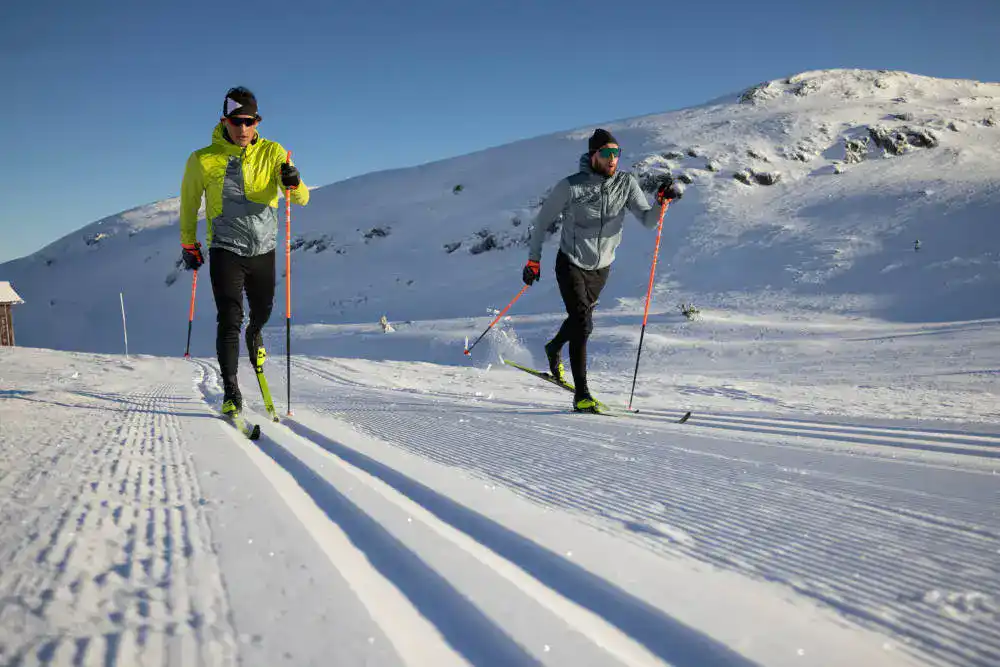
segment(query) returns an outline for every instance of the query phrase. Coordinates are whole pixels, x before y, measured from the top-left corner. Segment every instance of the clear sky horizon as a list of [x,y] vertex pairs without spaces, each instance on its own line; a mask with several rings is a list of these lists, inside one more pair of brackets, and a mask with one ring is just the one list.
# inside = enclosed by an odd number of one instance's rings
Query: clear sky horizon
[[629,3],[527,0],[496,2],[343,0],[339,2],[262,3],[122,2],[67,3],[41,0],[0,7],[0,79],[3,85],[0,139],[7,155],[0,186],[0,263],[29,254],[82,226],[137,206],[178,195],[186,156],[208,143],[228,87],[244,84],[256,93],[263,121],[259,132],[290,149],[307,185],[322,186],[369,172],[416,165],[541,135],[700,104],[761,82],[808,70],[839,68],[891,69],[938,77],[1000,82],[1000,3],[981,0],[811,3],[800,2]]

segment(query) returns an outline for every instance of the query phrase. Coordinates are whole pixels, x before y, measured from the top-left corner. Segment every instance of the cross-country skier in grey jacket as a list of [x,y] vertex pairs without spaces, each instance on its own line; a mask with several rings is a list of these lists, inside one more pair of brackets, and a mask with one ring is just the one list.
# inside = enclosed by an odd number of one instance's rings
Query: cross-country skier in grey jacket
[[[535,219],[528,260],[522,272],[523,281],[529,285],[540,279],[540,260],[545,231],[562,213],[563,217],[560,245],[555,264],[555,274],[568,316],[554,337],[544,346],[551,374],[560,382],[566,382],[561,355],[562,347],[569,342],[570,363],[575,388],[574,411],[599,412],[604,408],[589,392],[586,373],[586,345],[593,328],[592,314],[607,279],[621,239],[626,207],[649,229],[657,227],[660,211],[650,206],[635,176],[617,169],[621,150],[616,139],[606,129],[597,129],[588,141],[588,152],[581,156],[579,172],[563,179],[556,184]],[[657,189],[657,203],[680,198],[683,191],[667,176]]]

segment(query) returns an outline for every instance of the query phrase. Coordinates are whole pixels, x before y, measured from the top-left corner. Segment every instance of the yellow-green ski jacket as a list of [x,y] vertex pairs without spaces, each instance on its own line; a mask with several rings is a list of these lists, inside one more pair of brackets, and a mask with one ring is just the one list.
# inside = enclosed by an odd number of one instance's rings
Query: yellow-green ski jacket
[[[287,156],[285,149],[279,144],[256,135],[251,144],[243,149],[225,137],[221,121],[213,132],[211,144],[192,153],[187,162],[181,188],[180,226],[182,243],[196,244],[198,214],[203,194],[205,198],[208,246],[224,248],[242,256],[256,256],[272,251],[276,246],[278,219],[278,196],[281,189],[280,169]],[[290,200],[295,204],[304,205],[309,202],[309,190],[303,182],[291,192]]]

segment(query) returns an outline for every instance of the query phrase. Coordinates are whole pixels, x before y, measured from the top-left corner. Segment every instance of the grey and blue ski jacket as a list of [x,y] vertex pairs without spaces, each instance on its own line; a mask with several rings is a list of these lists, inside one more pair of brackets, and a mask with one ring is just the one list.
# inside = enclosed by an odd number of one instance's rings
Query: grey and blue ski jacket
[[588,270],[600,269],[610,265],[615,260],[615,252],[621,241],[625,209],[630,210],[645,227],[652,229],[658,225],[659,212],[651,207],[635,176],[630,172],[618,171],[609,178],[592,171],[589,154],[580,157],[580,171],[561,180],[556,184],[536,217],[530,245],[529,260],[540,261],[545,230],[563,213],[560,249],[578,267]]

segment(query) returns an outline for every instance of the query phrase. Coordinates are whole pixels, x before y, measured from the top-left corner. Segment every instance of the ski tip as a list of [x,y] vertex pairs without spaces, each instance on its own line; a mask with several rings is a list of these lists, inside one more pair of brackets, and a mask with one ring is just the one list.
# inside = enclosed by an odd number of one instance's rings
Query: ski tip
[[261,430],[259,425],[254,425],[250,431],[249,435],[249,439],[250,439],[255,441],[259,439],[261,434]]
[[677,423],[683,424],[684,423],[691,417],[692,413],[691,411],[687,411],[678,421]]

